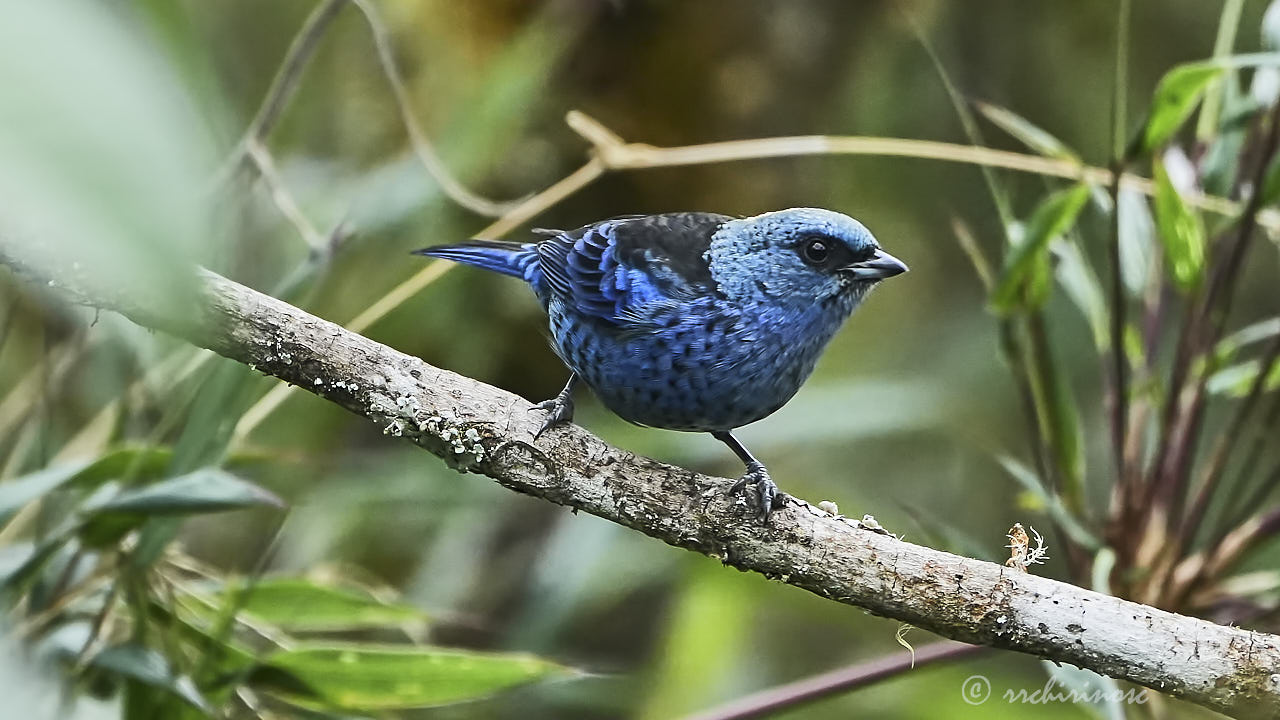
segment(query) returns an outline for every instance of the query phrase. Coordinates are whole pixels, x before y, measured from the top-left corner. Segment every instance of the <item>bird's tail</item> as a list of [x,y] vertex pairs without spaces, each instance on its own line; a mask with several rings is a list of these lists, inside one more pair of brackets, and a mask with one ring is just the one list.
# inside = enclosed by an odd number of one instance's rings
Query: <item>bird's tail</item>
[[412,251],[416,254],[445,259],[524,279],[529,282],[538,258],[536,245],[532,243],[523,244],[485,240],[473,240],[463,243],[435,246]]

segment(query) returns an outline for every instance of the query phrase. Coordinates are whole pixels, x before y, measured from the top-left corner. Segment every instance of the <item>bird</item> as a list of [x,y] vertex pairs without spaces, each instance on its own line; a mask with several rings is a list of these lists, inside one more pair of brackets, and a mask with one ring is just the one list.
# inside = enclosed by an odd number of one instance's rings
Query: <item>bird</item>
[[875,285],[908,269],[904,263],[881,249],[874,235],[860,222],[845,214],[820,208],[790,208],[743,218],[703,211],[619,216],[568,230],[537,230],[543,239],[524,243],[480,239],[419,249],[414,254],[444,259],[519,278],[530,285],[547,314],[553,349],[570,371],[568,382],[556,396],[533,407],[547,413],[534,440],[553,427],[573,420],[575,386],[584,382],[610,411],[635,425],[679,431],[706,432],[729,447],[746,468],[729,490],[735,494],[754,484],[760,514],[766,523],[774,506],[786,500],[766,468],[732,433],[737,429],[771,415],[791,399],[811,373],[825,346]]

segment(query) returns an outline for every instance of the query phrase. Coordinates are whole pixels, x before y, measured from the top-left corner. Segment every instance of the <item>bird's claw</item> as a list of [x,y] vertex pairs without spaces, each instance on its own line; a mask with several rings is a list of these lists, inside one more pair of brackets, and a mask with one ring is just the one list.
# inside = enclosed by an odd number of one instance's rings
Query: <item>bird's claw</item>
[[546,411],[548,414],[541,426],[534,436],[534,440],[538,439],[544,432],[556,425],[569,422],[573,419],[574,409],[572,398],[562,394],[550,399],[536,404],[530,410]]
[[740,492],[749,484],[753,484],[756,489],[762,521],[767,522],[775,503],[781,505],[787,500],[789,496],[781,492],[763,465],[756,463],[749,464],[745,473],[730,487],[730,492],[734,494]]

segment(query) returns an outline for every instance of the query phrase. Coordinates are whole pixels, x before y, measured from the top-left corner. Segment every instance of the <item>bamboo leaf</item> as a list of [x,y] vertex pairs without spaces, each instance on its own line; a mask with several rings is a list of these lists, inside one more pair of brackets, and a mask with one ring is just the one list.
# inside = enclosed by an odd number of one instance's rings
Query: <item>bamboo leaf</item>
[[1036,208],[1026,226],[1023,240],[1011,250],[992,296],[991,307],[998,314],[1007,314],[1017,309],[1020,303],[1020,291],[1036,280],[1035,275],[1047,268],[1048,248],[1051,241],[1069,230],[1075,223],[1090,194],[1089,185],[1082,184],[1051,194]]
[[1153,164],[1156,186],[1155,203],[1158,234],[1163,246],[1166,264],[1174,282],[1184,293],[1199,284],[1203,272],[1206,238],[1204,225],[1200,216],[1189,207],[1171,181],[1164,161],[1158,161]]
[[63,547],[70,539],[75,528],[68,526],[35,544],[24,547],[18,552],[4,558],[4,571],[0,578],[0,602],[11,603],[24,593],[39,573],[59,549]]
[[87,486],[97,486],[109,480],[121,478],[127,475],[132,478],[154,478],[161,477],[169,467],[173,454],[171,448],[160,446],[134,446],[115,449],[101,456],[75,477],[76,485]]
[[315,581],[307,578],[285,577],[268,577],[246,587],[243,583],[230,583],[216,590],[216,597],[204,597],[205,604],[240,603],[241,612],[280,629],[294,631],[330,631],[380,627],[390,627],[425,622],[428,615],[413,606],[382,600],[366,590]]
[[1228,70],[1255,66],[1274,66],[1280,63],[1280,53],[1258,53],[1187,63],[1175,67],[1166,73],[1157,85],[1148,118],[1140,136],[1141,144],[1137,149],[1143,153],[1148,153],[1166,143],[1188,119],[1212,83]]
[[[152,597],[149,610],[153,617],[164,621],[175,635],[189,645],[200,649],[205,661],[225,672],[235,674],[246,672],[257,665],[258,652],[243,644],[219,624],[220,618],[214,613],[206,611],[204,604],[197,610],[191,609],[185,601],[188,596],[179,595],[171,606]],[[263,638],[273,642],[275,638]]]
[[[1084,435],[1076,402],[1067,378],[1058,365],[1046,338],[1032,343],[1035,369],[1033,381],[1046,414],[1046,431],[1049,435],[1054,456],[1062,473],[1061,478],[1062,486],[1059,490],[1068,508],[1078,512],[1084,509]],[[1042,324],[1042,318],[1032,321]],[[1036,334],[1044,333],[1042,327]]]
[[264,666],[251,675],[250,681],[290,701],[304,706],[361,712],[369,712],[435,706],[474,700],[503,690],[541,680],[567,677],[574,673],[568,668],[531,655],[479,653],[428,647],[378,645],[335,644],[331,645],[305,645],[270,655]]
[[1157,86],[1148,120],[1143,132],[1142,150],[1147,153],[1164,144],[1188,119],[1210,85],[1225,72],[1226,68],[1218,62],[1206,61],[1180,65],[1167,72]]
[[1057,252],[1056,276],[1066,293],[1080,310],[1090,327],[1096,349],[1103,351],[1109,347],[1110,340],[1108,320],[1109,316],[1104,293],[1097,275],[1090,263],[1074,242],[1062,243]]
[[270,492],[217,468],[205,468],[188,474],[141,487],[124,490],[87,508],[88,512],[98,517],[109,514],[170,515],[199,514],[231,510],[263,505],[282,507],[284,502]]
[[15,479],[0,486],[0,524],[5,524],[23,507],[32,501],[67,483],[87,466],[86,461],[47,468]]
[[1280,50],[1280,0],[1273,0],[1268,5],[1263,15],[1260,28],[1261,43],[1263,48],[1270,51]]
[[1155,223],[1147,198],[1135,190],[1121,187],[1117,210],[1120,214],[1119,239],[1123,281],[1130,295],[1139,297],[1145,289],[1156,254],[1156,232]]
[[1079,156],[1056,137],[1022,117],[1005,108],[983,102],[976,102],[975,104],[980,113],[998,127],[1037,153],[1050,157],[1067,160],[1079,160]]
[[29,503],[61,487],[72,485],[83,487],[95,487],[130,471],[142,476],[154,475],[162,472],[172,454],[166,448],[120,448],[91,461],[72,462],[40,470],[0,485],[0,525],[8,522],[16,512]]
[[[1242,397],[1248,394],[1251,387],[1256,380],[1261,369],[1259,361],[1255,360],[1251,360],[1226,367],[1212,374],[1207,381],[1206,387],[1211,394],[1224,395],[1232,397]],[[1280,363],[1276,363],[1271,369],[1262,388],[1262,392],[1271,392],[1280,387]]]
[[[124,535],[148,522],[160,519],[167,524],[163,529],[153,522],[146,529],[161,532],[165,543],[177,531],[176,516],[213,513],[264,505],[282,507],[284,502],[273,494],[218,468],[205,468],[184,475],[153,483],[91,498],[81,509],[79,535],[86,546],[96,548],[108,547],[119,541]],[[137,562],[142,553],[136,551],[132,557]]]
[[1058,526],[1080,546],[1092,552],[1097,551],[1105,545],[1069,511],[1058,495],[1046,488],[1035,471],[1018,461],[1007,456],[997,456],[996,460],[1015,481],[1042,503],[1046,513]]
[[1262,191],[1262,201],[1263,205],[1271,205],[1280,199],[1280,158],[1273,158],[1270,163],[1265,173]]
[[1230,362],[1241,349],[1276,336],[1280,334],[1280,317],[1271,317],[1251,324],[1234,332],[1221,340],[1214,349],[1214,356],[1219,364]]

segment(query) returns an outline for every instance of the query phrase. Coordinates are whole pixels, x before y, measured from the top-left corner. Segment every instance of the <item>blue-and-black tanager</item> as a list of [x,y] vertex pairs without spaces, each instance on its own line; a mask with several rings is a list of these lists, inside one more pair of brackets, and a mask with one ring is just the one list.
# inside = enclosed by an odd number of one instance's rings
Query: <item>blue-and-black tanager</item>
[[481,240],[422,249],[416,253],[451,260],[518,277],[529,283],[549,315],[553,348],[572,372],[559,395],[537,406],[548,414],[540,432],[573,417],[573,387],[582,379],[609,409],[634,424],[675,430],[708,432],[729,446],[747,467],[732,492],[752,483],[757,487],[761,513],[767,518],[778,491],[765,467],[731,434],[734,429],[770,415],[791,399],[811,372],[820,353],[843,322],[878,282],[908,270],[902,262],[881,250],[869,229],[846,215],[822,209],[795,208],[744,218],[696,212],[621,217],[590,224],[573,231],[547,231],[548,238],[524,244]]

